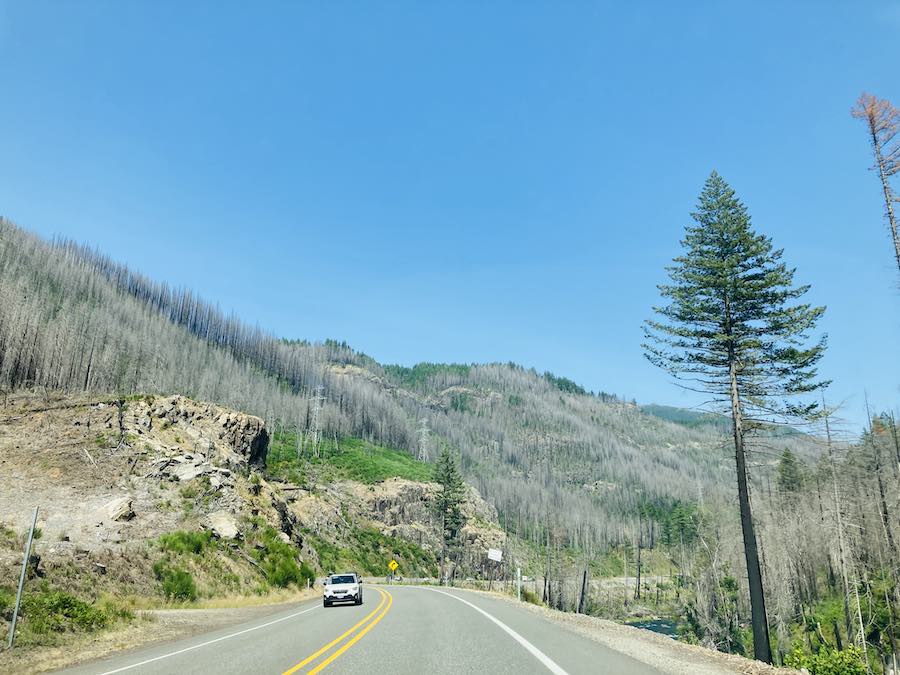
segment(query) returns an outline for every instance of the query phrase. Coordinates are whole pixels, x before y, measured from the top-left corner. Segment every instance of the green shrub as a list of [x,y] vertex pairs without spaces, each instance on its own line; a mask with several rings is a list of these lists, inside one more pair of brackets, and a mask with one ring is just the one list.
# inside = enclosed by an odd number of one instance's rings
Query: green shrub
[[183,569],[171,567],[163,561],[159,561],[153,565],[153,571],[156,578],[161,584],[163,593],[168,600],[189,601],[197,600],[197,589],[192,575]]
[[179,492],[181,496],[184,500],[188,500],[193,499],[199,495],[199,489],[196,485],[192,484],[182,487]]
[[522,591],[522,598],[525,602],[536,605],[542,605],[540,598],[537,593],[531,590],[523,588]]
[[263,564],[263,568],[267,581],[272,585],[283,588],[293,584],[300,585],[301,579],[300,568],[296,561],[291,558],[280,556],[270,556]]
[[840,651],[833,649],[823,648],[817,653],[811,655],[804,652],[800,647],[796,647],[785,658],[785,665],[798,669],[805,668],[813,675],[865,675],[867,671],[864,663],[861,649],[855,646],[850,646]]
[[316,575],[314,569],[304,561],[301,561],[300,565],[301,573],[301,579],[303,580],[303,584],[305,584],[307,580],[312,584],[315,580]]
[[263,547],[255,549],[255,555],[265,575],[267,582],[272,585],[283,588],[293,584],[300,586],[305,586],[307,581],[314,579],[314,571],[306,564],[301,565],[297,563],[295,547],[278,538],[278,534],[274,528],[266,526],[261,533]]
[[304,535],[307,543],[313,547],[318,555],[320,565],[323,571],[327,573],[337,572],[341,567],[341,562],[343,558],[341,549],[322,538],[309,532]]
[[207,531],[200,532],[174,531],[160,536],[158,540],[160,546],[162,550],[176,553],[186,553],[201,554],[207,548],[215,545],[211,532]]
[[12,610],[15,600],[15,593],[10,589],[0,587],[0,618],[4,617],[8,611]]
[[123,604],[118,599],[106,597],[102,599],[98,602],[98,606],[108,618],[110,620],[119,620],[130,621],[135,618],[134,611],[129,607]]
[[44,634],[69,630],[95,630],[106,626],[110,618],[102,610],[67,593],[60,591],[45,591],[25,595],[22,604],[22,616],[26,619],[29,630],[38,634]]

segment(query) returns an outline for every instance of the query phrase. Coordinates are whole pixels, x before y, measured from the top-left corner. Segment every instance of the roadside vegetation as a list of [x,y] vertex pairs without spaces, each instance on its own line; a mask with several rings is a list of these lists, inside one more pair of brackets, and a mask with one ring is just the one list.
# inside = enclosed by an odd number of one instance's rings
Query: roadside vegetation
[[159,585],[159,592],[168,602],[189,603],[204,598],[211,598],[229,595],[251,594],[264,595],[274,590],[292,587],[302,589],[315,578],[315,571],[305,562],[299,562],[296,547],[280,539],[276,530],[257,517],[250,521],[245,540],[226,543],[215,539],[209,531],[177,531],[161,535],[157,542],[159,554],[152,567],[153,574]]
[[[30,584],[23,595],[19,617],[16,644],[23,647],[55,645],[70,635],[89,633],[131,621],[134,617],[133,611],[119,600],[108,596],[90,599],[81,598],[49,581],[44,580],[38,583]],[[0,586],[0,618],[10,622],[15,602],[15,588],[10,586]],[[6,632],[2,630],[2,638],[6,639]]]
[[380,577],[387,575],[386,562],[395,558],[399,565],[398,574],[409,577],[437,577],[438,567],[436,556],[431,552],[409,541],[384,535],[378,529],[367,527],[356,527],[350,529],[341,540],[341,545],[336,545],[308,530],[303,535],[318,554],[321,568],[325,574],[345,570],[352,570],[368,576]]

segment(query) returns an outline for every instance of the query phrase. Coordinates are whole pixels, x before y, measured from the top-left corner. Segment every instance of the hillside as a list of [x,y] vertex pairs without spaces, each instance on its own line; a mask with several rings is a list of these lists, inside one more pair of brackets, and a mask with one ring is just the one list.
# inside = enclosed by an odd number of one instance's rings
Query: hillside
[[[273,431],[306,437],[314,430],[317,393],[324,398],[318,418],[318,439],[360,438],[428,460],[443,446],[459,452],[467,479],[496,507],[506,528],[534,541],[543,541],[551,530],[569,543],[601,546],[629,539],[626,528],[641,506],[667,504],[678,500],[715,499],[732,485],[733,467],[716,425],[683,424],[606,395],[590,395],[569,380],[510,364],[460,365],[423,364],[414,368],[386,367],[341,343],[314,344],[284,340],[242,322],[192,294],[143,277],[86,247],[64,241],[46,242],[5,220],[0,221],[0,386],[10,390],[29,385],[70,392],[183,394],[259,415]],[[759,460],[763,466],[773,461],[786,443],[808,455],[804,438],[765,439]]]
[[[406,576],[437,576],[441,534],[432,506],[437,485],[394,476],[391,463],[377,462],[384,472],[377,485],[339,478],[312,490],[276,479],[268,468],[269,432],[257,417],[179,396],[135,396],[123,400],[110,397],[12,394],[0,406],[0,626],[3,631],[21,560],[22,546],[34,506],[39,506],[39,539],[35,548],[24,614],[25,641],[44,642],[55,631],[76,626],[44,627],[51,618],[45,604],[64,598],[66,603],[93,602],[95,620],[105,625],[135,605],[267,594],[285,588],[304,588],[307,581],[337,569],[354,569],[373,577],[385,574],[387,561],[395,557]],[[471,488],[462,506],[468,521],[462,532],[460,553],[454,559],[460,575],[477,574],[489,547],[507,547],[494,510]]]
[[[192,294],[149,280],[79,244],[43,240],[0,219],[0,514],[0,573],[12,577],[32,504],[43,504],[42,539],[32,614],[63,601],[87,621],[109,621],[132,610],[108,599],[122,594],[155,601],[254,595],[303,586],[307,577],[340,567],[380,576],[386,558],[397,557],[406,576],[437,576],[442,534],[434,516],[434,460],[446,449],[458,458],[466,480],[465,524],[451,557],[454,572],[484,579],[487,548],[502,548],[506,563],[516,562],[530,578],[526,598],[554,608],[625,620],[667,617],[683,638],[728,652],[747,653],[746,599],[738,591],[744,565],[734,492],[734,460],[722,416],[659,405],[641,405],[585,390],[571,379],[509,363],[385,365],[343,343],[287,340],[253,328]],[[833,446],[837,458],[822,462],[821,441],[792,429],[762,425],[752,440],[749,469],[775,629],[784,644],[800,644],[808,610],[840,640],[834,621],[838,563],[829,524],[841,498],[852,494],[856,521],[870,527],[842,535],[860,551],[885,552],[875,542],[894,488],[881,484],[879,447]],[[9,616],[10,584],[0,587],[0,615]],[[790,536],[785,536],[784,513],[797,517]]]

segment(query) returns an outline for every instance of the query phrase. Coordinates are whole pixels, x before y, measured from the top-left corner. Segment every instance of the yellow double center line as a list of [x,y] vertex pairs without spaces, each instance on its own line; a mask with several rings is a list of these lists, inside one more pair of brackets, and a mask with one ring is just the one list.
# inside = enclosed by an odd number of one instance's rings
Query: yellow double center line
[[390,593],[379,588],[375,588],[381,595],[381,601],[374,611],[373,611],[352,627],[308,657],[283,673],[283,675],[292,675],[314,661],[350,636],[353,636],[344,644],[329,655],[315,667],[308,671],[307,675],[314,675],[322,670],[357,642],[387,614],[391,607],[394,598]]

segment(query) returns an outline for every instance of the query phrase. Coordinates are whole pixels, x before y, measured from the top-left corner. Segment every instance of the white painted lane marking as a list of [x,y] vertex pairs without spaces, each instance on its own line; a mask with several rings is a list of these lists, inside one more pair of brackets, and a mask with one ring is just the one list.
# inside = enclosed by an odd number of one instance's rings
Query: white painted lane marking
[[263,624],[246,629],[224,636],[195,645],[139,662],[102,673],[102,675],[110,675],[135,668],[187,652],[197,649],[254,631],[294,618],[318,608],[318,605]]
[[448,592],[425,586],[419,587],[421,588],[445,595],[455,599],[471,607],[486,617],[493,622],[518,642],[550,671],[556,675],[568,675],[568,673],[548,656],[517,632],[504,623],[476,605],[458,596]]

